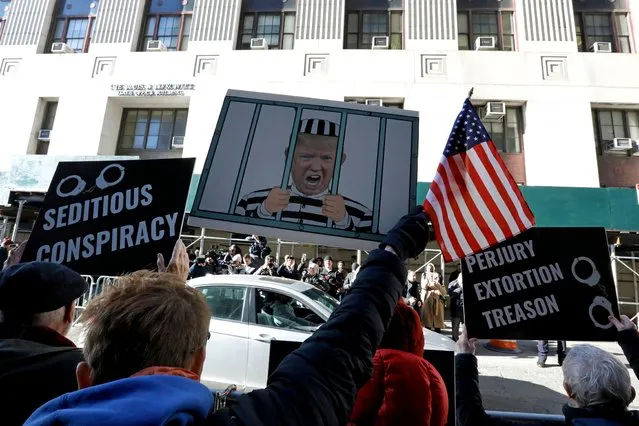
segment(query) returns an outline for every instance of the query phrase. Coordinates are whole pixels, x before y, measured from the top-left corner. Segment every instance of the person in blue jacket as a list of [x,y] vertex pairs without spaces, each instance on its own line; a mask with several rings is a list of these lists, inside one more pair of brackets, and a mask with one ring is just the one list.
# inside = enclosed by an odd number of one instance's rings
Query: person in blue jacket
[[[295,351],[286,357],[269,379],[266,389],[253,391],[238,398],[232,406],[211,414],[213,399],[209,390],[197,381],[204,361],[206,341],[200,339],[209,327],[194,317],[190,322],[195,334],[191,351],[162,365],[155,364],[156,352],[164,353],[167,360],[184,351],[173,342],[157,341],[163,328],[181,319],[167,311],[160,324],[149,325],[147,316],[132,317],[125,309],[107,318],[112,326],[107,336],[95,337],[105,357],[93,359],[89,354],[98,348],[89,339],[92,325],[107,316],[104,310],[86,309],[100,314],[89,319],[85,352],[88,363],[79,365],[77,375],[81,390],[64,395],[42,406],[29,419],[25,425],[63,425],[67,424],[116,425],[190,425],[195,424],[249,426],[279,425],[284,426],[336,426],[346,424],[353,406],[357,390],[369,380],[372,372],[372,358],[378,347],[400,297],[407,273],[404,262],[422,252],[428,240],[428,219],[419,206],[412,214],[403,217],[388,234],[378,250],[371,252],[366,263],[361,268],[349,295],[333,313],[327,322]],[[138,309],[142,302],[152,312],[166,300],[164,293],[149,299],[149,292],[143,292],[138,296],[129,297],[127,306]],[[122,345],[122,340],[130,346],[122,346],[124,354],[111,352],[108,347]],[[130,358],[137,359],[137,371],[129,371],[123,366],[132,363]],[[157,292],[167,291],[159,283],[163,274],[157,274]],[[203,300],[193,296],[192,304],[200,307]],[[127,286],[119,286],[112,291],[126,291]],[[174,285],[170,291],[180,293],[179,286]],[[113,367],[105,370],[105,364]]]

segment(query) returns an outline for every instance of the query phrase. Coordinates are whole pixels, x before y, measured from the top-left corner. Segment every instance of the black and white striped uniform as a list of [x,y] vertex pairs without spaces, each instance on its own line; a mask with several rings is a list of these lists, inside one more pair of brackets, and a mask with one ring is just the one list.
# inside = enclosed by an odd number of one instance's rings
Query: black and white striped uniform
[[[323,198],[328,195],[328,191],[312,196],[302,194],[293,185],[287,189],[291,195],[288,206],[281,213],[281,221],[309,225],[327,227],[329,219],[322,214]],[[372,232],[372,213],[370,209],[359,203],[344,196],[346,211],[345,218],[337,222],[332,222],[332,228],[360,232]],[[271,189],[264,189],[247,194],[240,200],[236,207],[235,214],[243,216],[266,219],[276,219],[277,214],[269,214],[264,207],[264,203]]]

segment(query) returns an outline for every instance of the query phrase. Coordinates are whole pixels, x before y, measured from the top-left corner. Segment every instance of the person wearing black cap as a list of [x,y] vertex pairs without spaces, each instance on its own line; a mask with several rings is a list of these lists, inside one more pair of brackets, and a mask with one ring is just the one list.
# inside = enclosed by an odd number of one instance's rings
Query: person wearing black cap
[[74,317],[75,301],[88,289],[85,280],[76,272],[59,264],[40,262],[29,262],[8,267],[0,273],[0,386],[2,390],[2,408],[0,415],[2,425],[21,425],[40,405],[62,394],[77,390],[75,373],[77,365],[84,360],[82,352],[65,336],[70,329]]
[[[236,215],[267,219],[276,219],[280,213],[282,221],[325,227],[329,226],[338,229],[361,232],[372,232],[372,214],[370,209],[360,203],[338,194],[331,193],[330,188],[335,170],[340,126],[325,119],[302,119],[300,124],[291,167],[291,181],[286,189],[278,187],[260,190],[245,195],[238,204],[235,211]],[[346,154],[342,154],[340,165],[346,161]],[[288,157],[288,147],[284,155]]]

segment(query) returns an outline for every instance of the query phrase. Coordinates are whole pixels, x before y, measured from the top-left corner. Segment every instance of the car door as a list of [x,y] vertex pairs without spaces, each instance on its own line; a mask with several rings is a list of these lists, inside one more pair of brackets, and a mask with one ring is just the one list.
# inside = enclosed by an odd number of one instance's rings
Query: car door
[[248,288],[243,286],[221,285],[197,287],[205,297],[212,311],[209,329],[211,336],[207,344],[207,352],[204,364],[201,381],[211,389],[222,389],[232,384],[237,385],[239,389],[243,389],[246,383],[246,378],[248,355],[248,339],[249,335],[248,326]]
[[[308,338],[316,328],[324,322],[320,315],[307,304],[303,303],[294,293],[269,289],[254,288],[249,309],[249,360],[247,370],[247,389],[265,388],[268,376],[270,349],[271,341],[302,342]],[[314,323],[309,325],[295,324],[291,322],[268,313],[268,307],[274,297],[280,297],[290,301],[298,309],[304,309],[315,314],[316,318]],[[303,323],[301,317],[298,322]]]

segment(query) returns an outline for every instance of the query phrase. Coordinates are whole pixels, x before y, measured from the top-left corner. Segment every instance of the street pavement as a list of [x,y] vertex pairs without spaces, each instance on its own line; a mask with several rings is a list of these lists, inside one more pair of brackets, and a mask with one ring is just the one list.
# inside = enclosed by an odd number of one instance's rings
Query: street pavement
[[[562,381],[562,371],[557,362],[556,351],[556,342],[550,342],[550,354],[546,364],[546,368],[539,368],[536,364],[537,358],[536,341],[518,341],[522,353],[513,355],[495,352],[485,348],[486,341],[480,341],[477,348],[478,365],[480,376],[480,387],[485,410],[556,414],[561,414],[561,408],[568,400],[563,390]],[[627,366],[627,361],[617,343],[595,343],[595,345],[615,355]],[[69,335],[70,340],[78,343],[82,340],[80,336],[80,327],[73,327]],[[639,390],[639,383],[633,371],[629,368],[629,372],[635,389]],[[630,408],[639,410],[639,401],[635,400]],[[444,330],[444,334],[450,335],[450,322],[446,321],[448,328]],[[567,347],[575,346],[579,342],[569,342]]]

